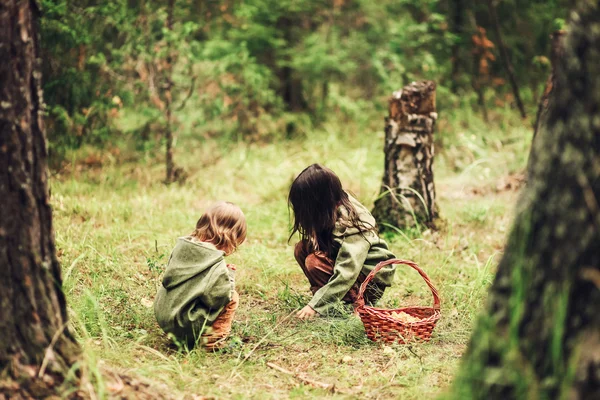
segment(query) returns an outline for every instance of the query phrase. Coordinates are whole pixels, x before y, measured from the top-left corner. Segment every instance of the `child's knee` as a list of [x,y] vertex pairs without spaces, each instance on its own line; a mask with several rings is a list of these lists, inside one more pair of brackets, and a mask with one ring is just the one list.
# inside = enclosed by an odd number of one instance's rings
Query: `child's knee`
[[308,255],[305,260],[306,269],[310,272],[317,271],[332,273],[333,269],[333,261],[327,257],[324,253],[320,252],[315,252]]
[[322,263],[318,256],[314,253],[310,253],[305,259],[305,264],[306,268],[309,272],[313,271],[319,267]]
[[306,240],[302,240],[297,243],[296,244],[294,250],[294,255],[296,259],[299,263],[304,262],[309,252],[307,250],[307,242]]

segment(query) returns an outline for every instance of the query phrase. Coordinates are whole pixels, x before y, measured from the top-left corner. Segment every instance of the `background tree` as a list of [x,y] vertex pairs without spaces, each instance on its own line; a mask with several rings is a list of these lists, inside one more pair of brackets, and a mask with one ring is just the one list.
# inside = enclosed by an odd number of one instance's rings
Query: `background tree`
[[[516,101],[501,62],[490,63],[482,75],[480,49],[471,39],[483,28],[489,33],[496,25],[486,2],[440,0],[412,1],[383,0],[374,4],[356,0],[317,1],[229,0],[223,2],[122,0],[98,3],[91,0],[42,0],[43,68],[49,115],[51,159],[66,157],[71,149],[90,144],[97,147],[131,145],[139,152],[168,159],[162,148],[168,141],[164,133],[168,124],[174,134],[172,150],[176,153],[177,135],[193,134],[249,140],[285,139],[333,119],[367,120],[366,111],[384,113],[385,95],[413,81],[435,80],[442,108],[456,107],[459,102],[479,106],[491,115],[495,107],[513,106]],[[513,0],[503,0],[494,6],[524,107],[534,109],[549,71],[550,32],[557,30],[568,6],[568,0],[536,0],[522,4]],[[171,118],[167,117],[164,79],[167,63],[171,82]],[[498,57],[499,46],[486,38],[494,46],[487,51]],[[172,7],[172,29],[168,29],[169,3]],[[190,100],[181,110],[179,106],[189,93]],[[181,124],[179,115],[194,116]],[[173,63],[165,62],[169,54]]]
[[526,114],[525,107],[521,98],[519,86],[516,80],[514,69],[507,49],[503,39],[503,36],[501,31],[495,4],[494,5],[494,0],[487,0],[487,2],[491,20],[500,52],[502,61],[510,82],[515,99],[522,118],[526,118]]
[[600,314],[597,309],[600,301],[600,163],[600,2],[596,0],[581,0],[572,15],[565,41],[564,55],[558,60],[555,75],[555,86],[550,94],[547,113],[534,142],[528,171],[529,181],[522,195],[512,231],[490,293],[486,315],[481,318],[473,334],[469,348],[463,359],[462,372],[455,387],[456,398],[486,399],[491,398],[556,398],[591,399],[600,397]]
[[79,347],[67,328],[66,304],[61,285],[60,267],[55,252],[47,177],[47,154],[42,115],[43,107],[38,26],[39,12],[35,2],[8,0],[0,3],[0,58],[8,61],[0,64],[0,187],[2,202],[0,209],[0,277],[4,286],[0,294],[0,329],[2,336],[0,343],[0,395],[10,398],[41,398],[52,394],[63,381],[78,357]]

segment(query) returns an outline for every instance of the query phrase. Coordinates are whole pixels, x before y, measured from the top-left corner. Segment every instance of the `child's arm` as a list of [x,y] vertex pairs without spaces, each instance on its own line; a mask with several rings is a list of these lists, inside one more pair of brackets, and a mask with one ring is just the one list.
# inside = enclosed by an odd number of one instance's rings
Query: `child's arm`
[[333,274],[328,283],[317,291],[308,305],[315,311],[320,314],[325,314],[332,304],[342,299],[355,283],[358,278],[367,257],[370,247],[370,242],[360,234],[354,234],[345,237],[338,252],[334,267]]

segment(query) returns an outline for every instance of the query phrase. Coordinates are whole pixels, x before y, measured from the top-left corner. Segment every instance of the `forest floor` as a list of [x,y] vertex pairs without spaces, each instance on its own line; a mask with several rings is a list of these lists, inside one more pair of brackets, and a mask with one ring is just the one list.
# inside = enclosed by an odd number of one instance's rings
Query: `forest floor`
[[[300,322],[292,314],[309,301],[308,284],[293,258],[286,198],[291,179],[313,161],[324,163],[338,174],[345,186],[370,208],[377,195],[383,170],[383,133],[378,119],[374,124],[328,124],[286,142],[247,144],[190,135],[178,139],[175,161],[190,174],[184,184],[163,185],[162,148],[149,151],[141,158],[127,161],[118,150],[81,150],[74,154],[68,167],[53,175],[51,183],[55,233],[72,326],[85,348],[85,359],[97,397],[124,394],[122,383],[101,374],[108,367],[158,385],[157,398],[169,393],[176,398],[247,398],[268,399],[321,397],[382,399],[387,398],[431,398],[449,388],[477,317],[481,311],[510,226],[532,132],[527,124],[506,114],[497,114],[488,127],[470,113],[438,121],[435,166],[436,192],[443,222],[438,232],[418,228],[385,236],[397,257],[416,261],[427,273],[441,294],[442,316],[429,343],[389,346],[367,340],[361,321],[351,314]],[[228,261],[237,265],[236,283],[241,299],[228,348],[216,353],[178,351],[157,327],[151,305],[176,238],[191,232],[203,210],[217,198],[240,204],[248,220],[248,240]],[[399,265],[394,286],[384,294],[383,307],[432,304],[431,293],[415,271]],[[313,387],[293,374],[334,386],[333,391]],[[288,374],[271,367],[272,363],[293,373]]]

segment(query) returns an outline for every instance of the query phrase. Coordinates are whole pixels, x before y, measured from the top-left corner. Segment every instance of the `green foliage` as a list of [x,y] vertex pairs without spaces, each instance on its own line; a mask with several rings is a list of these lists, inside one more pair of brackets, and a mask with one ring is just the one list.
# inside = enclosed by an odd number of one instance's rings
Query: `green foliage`
[[42,43],[42,72],[44,80],[44,98],[48,106],[48,132],[50,155],[60,157],[67,148],[76,148],[85,143],[101,144],[113,136],[115,132],[110,120],[109,114],[114,107],[113,98],[119,91],[107,77],[104,67],[113,47],[122,37],[118,29],[125,14],[124,2],[109,2],[98,5],[91,1],[70,2],[66,1],[41,0],[43,14],[40,28]]
[[[90,0],[42,0],[43,14],[41,27],[45,97],[48,105],[50,149],[53,156],[65,155],[66,150],[88,144],[98,145],[134,141],[138,150],[151,151],[161,142],[166,123],[165,113],[166,93],[170,74],[175,133],[202,136],[223,136],[238,140],[279,140],[299,135],[329,120],[356,120],[364,118],[365,110],[377,109],[384,113],[386,96],[413,80],[432,79],[438,83],[438,105],[441,110],[475,105],[475,96],[470,95],[473,77],[478,67],[474,64],[472,36],[478,26],[486,27],[489,40],[496,44],[486,4],[468,1],[414,0],[391,1],[337,0],[327,4],[317,0],[230,0],[223,3],[175,0],[172,30],[167,27],[167,2],[155,2],[118,0],[100,3]],[[502,30],[528,108],[533,110],[549,70],[549,34],[563,24],[566,17],[567,0],[521,2],[506,0],[497,4]],[[491,60],[483,85],[498,107],[511,107],[512,99],[501,62]],[[117,127],[123,114],[136,117],[137,122],[119,133]],[[497,45],[491,51],[498,56]]]

